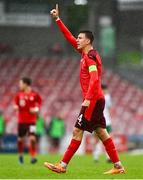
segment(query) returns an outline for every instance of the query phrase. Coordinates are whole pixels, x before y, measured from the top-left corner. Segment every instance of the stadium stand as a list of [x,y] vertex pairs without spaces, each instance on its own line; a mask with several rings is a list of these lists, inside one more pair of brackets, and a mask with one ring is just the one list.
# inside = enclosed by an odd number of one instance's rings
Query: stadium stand
[[[49,122],[50,118],[57,111],[61,111],[67,123],[67,129],[70,130],[75,122],[79,111],[82,99],[81,94],[79,83],[79,61],[75,59],[69,58],[64,59],[50,58],[38,58],[34,57],[30,58],[9,58],[5,56],[1,56],[0,59],[0,107],[4,112],[7,124],[6,129],[6,133],[16,133],[16,115],[13,109],[13,99],[15,94],[18,89],[18,81],[20,77],[25,76],[30,76],[33,80],[34,89],[41,93],[43,100],[43,106],[41,112],[47,122]],[[107,83],[109,87],[113,101],[112,117],[113,121],[113,128],[117,133],[131,135],[136,134],[138,135],[143,134],[143,91],[137,87],[129,83],[128,81],[122,80],[120,76],[108,70],[104,70],[103,77],[103,81]]]

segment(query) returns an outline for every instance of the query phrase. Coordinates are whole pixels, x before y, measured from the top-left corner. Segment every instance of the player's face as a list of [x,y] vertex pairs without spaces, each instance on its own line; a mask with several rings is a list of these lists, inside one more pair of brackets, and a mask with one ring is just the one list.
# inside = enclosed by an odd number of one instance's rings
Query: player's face
[[81,50],[80,49],[82,50],[83,49],[89,44],[90,44],[90,40],[86,37],[84,33],[80,33],[77,38],[76,41],[77,39],[77,49]]
[[20,90],[24,91],[27,87],[28,86],[24,83],[23,82],[21,79],[19,82],[19,86]]

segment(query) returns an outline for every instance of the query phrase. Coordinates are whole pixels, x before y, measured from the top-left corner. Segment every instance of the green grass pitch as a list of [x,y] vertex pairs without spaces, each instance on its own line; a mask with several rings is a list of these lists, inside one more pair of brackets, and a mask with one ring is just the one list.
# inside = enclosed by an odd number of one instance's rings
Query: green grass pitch
[[43,166],[44,161],[55,162],[59,160],[61,156],[57,155],[39,155],[38,158],[38,163],[34,165],[31,165],[29,156],[27,155],[24,156],[26,162],[22,165],[18,164],[17,159],[17,155],[15,154],[0,154],[0,179],[142,179],[143,177],[143,155],[137,155],[121,154],[120,156],[126,170],[126,174],[108,175],[103,175],[103,172],[112,168],[112,164],[106,163],[105,158],[103,155],[98,163],[93,162],[92,156],[90,155],[79,156],[75,156],[72,160],[69,165],[66,173],[64,174],[60,174],[54,173],[50,171]]

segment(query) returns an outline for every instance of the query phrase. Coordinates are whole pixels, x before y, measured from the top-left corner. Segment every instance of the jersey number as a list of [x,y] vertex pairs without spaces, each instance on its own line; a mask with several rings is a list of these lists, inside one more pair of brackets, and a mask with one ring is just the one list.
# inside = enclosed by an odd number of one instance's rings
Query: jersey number
[[78,125],[81,126],[83,114],[81,114],[78,118]]

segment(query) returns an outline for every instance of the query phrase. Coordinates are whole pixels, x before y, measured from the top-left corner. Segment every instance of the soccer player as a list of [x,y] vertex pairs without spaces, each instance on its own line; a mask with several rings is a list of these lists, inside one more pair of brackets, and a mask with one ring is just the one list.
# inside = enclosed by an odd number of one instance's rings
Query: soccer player
[[50,139],[51,143],[50,152],[55,153],[59,151],[60,143],[65,133],[65,123],[63,119],[60,114],[57,113],[56,115],[51,118],[51,122],[49,124],[48,131],[48,135]]
[[[105,98],[105,102],[104,115],[106,122],[106,128],[108,133],[111,134],[112,130],[111,121],[111,116],[110,114],[112,103],[110,94],[108,90],[108,86],[106,84],[102,84],[102,88],[104,93]],[[101,156],[102,150],[102,145],[100,139],[99,141],[99,137],[98,139],[96,134],[95,133],[96,143],[95,148],[93,152],[93,158],[95,162],[98,162],[99,158],[100,154]],[[110,160],[108,155],[106,153],[107,158],[107,162],[111,162],[111,160]]]
[[37,155],[36,144],[36,134],[35,136],[36,130],[36,124],[37,114],[41,105],[42,101],[40,95],[36,92],[32,90],[31,83],[32,83],[31,79],[27,77],[24,77],[20,79],[19,84],[20,91],[16,94],[15,98],[15,102],[14,109],[18,111],[18,137],[17,142],[19,157],[19,163],[22,164],[24,163],[23,153],[24,151],[24,137],[27,136],[28,136],[29,142],[29,152],[31,156],[31,163],[33,164],[37,162],[36,153]]
[[77,51],[81,54],[80,69],[80,82],[84,101],[83,101],[80,113],[79,115],[73,131],[73,136],[71,141],[62,159],[59,163],[54,164],[47,162],[44,163],[45,167],[55,172],[60,173],[65,173],[69,162],[79,147],[81,143],[83,136],[84,131],[89,131],[91,134],[94,130],[99,138],[100,138],[104,145],[107,153],[114,164],[113,168],[104,174],[112,174],[125,173],[124,168],[121,163],[118,156],[115,146],[109,134],[107,133],[105,119],[103,113],[105,102],[103,93],[101,87],[101,82],[102,64],[101,59],[97,51],[93,48],[92,44],[94,37],[91,31],[86,30],[80,31],[77,38],[74,37],[64,24],[60,18],[59,15],[58,5],[56,5],[56,8],[51,11],[51,15],[55,20],[60,30],[66,38]]
[[5,119],[3,115],[3,111],[1,109],[0,112],[0,152],[2,149],[1,150],[2,146],[3,137],[5,133]]

